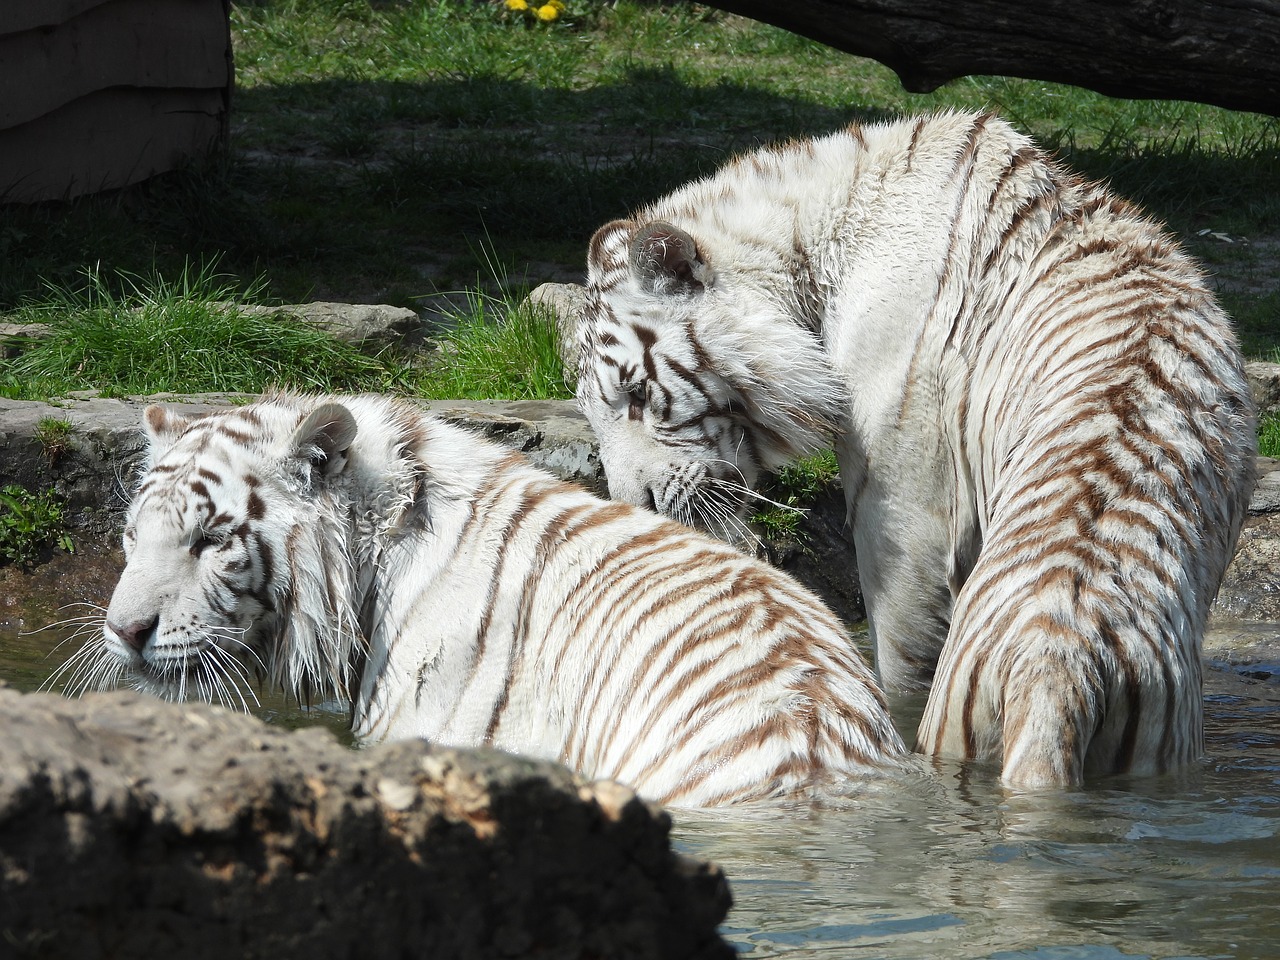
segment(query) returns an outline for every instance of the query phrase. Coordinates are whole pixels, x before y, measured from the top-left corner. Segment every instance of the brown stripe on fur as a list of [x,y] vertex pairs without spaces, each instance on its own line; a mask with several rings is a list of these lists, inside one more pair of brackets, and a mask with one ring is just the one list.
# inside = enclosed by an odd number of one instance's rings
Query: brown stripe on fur
[[1104,622],[1099,629],[1099,637],[1104,647],[1110,650],[1122,673],[1122,690],[1127,714],[1118,749],[1112,760],[1111,769],[1103,772],[1123,772],[1132,766],[1135,758],[1141,717],[1142,704],[1141,685],[1136,673],[1136,668],[1112,626]]
[[[652,691],[652,678],[655,672],[664,678],[675,676],[675,681],[663,696],[650,705],[648,713],[638,726],[648,727],[666,714],[707,671],[718,667],[716,660],[702,659],[688,667],[690,655],[696,648],[741,631],[751,614],[751,598],[723,594],[716,605],[708,605],[699,611],[697,623],[682,622],[672,626],[655,647],[655,652],[664,654],[674,638],[681,635],[682,640],[669,658],[651,657],[631,675],[624,707],[629,703],[638,690]],[[613,730],[622,724],[622,709],[614,715]],[[658,612],[651,607],[647,617]],[[610,739],[612,735],[599,737],[602,741]],[[632,752],[629,748],[625,754],[629,759]],[[730,607],[723,607],[723,603],[731,603]],[[677,676],[674,669],[681,669]]]
[[905,168],[908,172],[912,170],[916,152],[918,148],[920,137],[923,131],[928,124],[929,118],[925,116],[919,116],[913,124],[911,136],[907,147],[906,156]]
[[573,522],[593,509],[593,504],[584,502],[558,512],[546,525],[535,546],[533,562],[527,565],[520,589],[521,600],[518,608],[520,612],[514,632],[512,656],[508,660],[502,688],[497,698],[483,741],[492,742],[508,705],[511,686],[522,670],[526,641],[530,631],[529,617],[536,604],[536,597],[543,573],[556,554],[572,544],[574,536],[581,528]]
[[[630,610],[623,610],[615,606],[600,628],[608,635],[613,636],[611,628],[617,618],[644,608],[634,620],[638,626],[653,620],[663,622],[669,608],[681,603],[704,588],[704,581],[700,579],[673,588],[666,583],[660,591],[629,594]],[[595,693],[580,704],[574,713],[570,736],[566,738],[566,756],[569,744],[578,742],[575,762],[581,765],[587,745],[585,740],[578,740],[579,723],[591,721],[602,714],[600,699],[607,684],[605,679],[597,680],[606,665],[602,656],[594,662],[585,680],[584,689]],[[645,572],[650,583],[663,583],[668,580],[667,571],[679,573],[688,568],[711,569],[715,560],[723,558],[723,553],[716,550],[703,550],[685,559],[659,562],[655,567],[646,565]],[[655,646],[655,653],[664,649],[674,635],[687,628],[683,622],[666,632],[661,643]],[[641,677],[633,679],[633,685],[638,685]],[[620,570],[614,575],[621,576],[624,571]],[[650,665],[657,664],[658,660],[651,660]]]
[[[979,142],[988,123],[994,118],[989,112],[975,117],[966,136],[965,143],[953,162],[953,166],[948,179],[954,180],[962,169],[966,171],[965,180],[971,179],[973,166],[975,161]],[[952,220],[953,226],[959,218],[953,215]],[[967,183],[964,192],[968,190]]]
[[[622,700],[611,708],[614,715],[612,723],[599,729],[595,745],[597,752],[612,741],[625,720],[625,714],[635,696],[649,691],[650,675],[658,670],[669,677],[671,669],[680,669],[679,677],[667,692],[649,707],[646,718],[637,724],[645,730],[663,716],[698,680],[720,665],[707,657],[692,663],[689,656],[696,648],[724,634],[739,631],[750,614],[745,606],[736,610],[724,610],[710,618],[720,624],[717,630],[693,634],[676,624],[667,631],[656,646],[656,653],[664,653],[671,640],[678,634],[685,634],[682,644],[666,658],[651,657],[644,672],[633,675]],[[615,769],[625,769],[632,759],[643,738],[633,737],[631,743],[614,764]],[[655,762],[646,767],[646,772],[659,765]]]
[[[610,590],[617,585],[624,589],[633,570],[644,568],[653,556],[667,554],[672,544],[671,529],[659,528],[620,542],[614,551],[601,559],[594,569],[583,571],[579,581],[567,595],[556,614],[557,619],[567,620],[566,633],[571,634],[607,600]],[[608,503],[599,506],[593,515],[602,524],[606,522],[611,511],[616,515],[634,509],[622,504]],[[566,668],[564,660],[570,650],[567,645],[561,648],[553,663],[552,671],[557,674]],[[618,609],[617,605],[610,603],[609,610]],[[584,607],[584,598],[590,601]]]
[[[517,509],[509,511],[501,530],[494,538],[498,544],[493,576],[489,580],[474,641],[474,654],[464,688],[471,686],[484,660],[500,583],[508,552],[517,530],[528,518],[533,508],[545,495],[539,496],[537,490],[520,490]],[[510,491],[503,488],[505,469],[494,470],[494,477],[478,491],[472,517],[464,526],[461,539],[468,540],[470,530],[477,518],[486,515],[486,505],[500,503],[510,498]],[[450,722],[458,707],[464,705],[462,698],[454,706],[454,711],[446,721]],[[510,454],[505,461],[511,461],[516,458]]]

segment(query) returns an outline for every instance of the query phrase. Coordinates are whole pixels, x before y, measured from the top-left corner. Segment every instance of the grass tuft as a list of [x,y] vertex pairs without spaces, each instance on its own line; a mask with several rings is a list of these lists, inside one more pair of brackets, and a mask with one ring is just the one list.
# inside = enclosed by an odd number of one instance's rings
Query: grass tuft
[[803,513],[823,491],[837,482],[840,471],[833,451],[824,452],[801,459],[784,467],[764,485],[761,492],[779,505],[757,511],[750,520],[764,536],[772,540],[792,539],[798,536]]
[[13,564],[24,570],[29,570],[39,563],[51,549],[57,548],[74,553],[74,546],[65,527],[65,512],[61,502],[52,491],[33,493],[18,485],[7,485],[0,490],[0,565]]
[[556,322],[550,311],[539,305],[473,293],[468,296],[468,308],[452,316],[453,329],[439,339],[439,353],[416,382],[416,390],[425,397],[444,399],[571,399],[574,385],[561,360]]
[[383,365],[331,336],[286,316],[246,313],[237,304],[237,287],[224,282],[212,268],[187,266],[174,282],[155,275],[147,280],[120,276],[109,282],[92,269],[78,289],[52,287],[43,302],[21,307],[9,316],[14,322],[47,326],[49,334],[30,341],[16,357],[0,362],[0,394],[13,399],[42,398],[95,389],[117,396],[172,392],[260,392],[270,386],[325,390],[372,387],[383,383]]
[[1259,418],[1258,431],[1258,451],[1260,455],[1273,458],[1280,458],[1280,414],[1265,414]]

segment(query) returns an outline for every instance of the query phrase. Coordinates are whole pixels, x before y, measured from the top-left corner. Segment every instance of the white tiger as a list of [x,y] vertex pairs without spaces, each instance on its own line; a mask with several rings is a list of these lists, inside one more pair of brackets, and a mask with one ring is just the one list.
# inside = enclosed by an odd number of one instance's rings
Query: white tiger
[[362,742],[419,736],[453,746],[485,745],[563,762],[587,777],[621,780],[648,798],[678,806],[710,806],[757,798],[817,795],[904,764],[907,755],[869,668],[834,615],[791,578],[717,541],[646,511],[604,500],[533,467],[520,455],[390,398],[278,395],[191,421],[153,405],[144,412],[150,459],[129,511],[124,538],[127,562],[110,602],[101,637],[80,655],[70,687],[109,686],[127,678],[160,696],[234,700],[233,686],[254,671],[301,697],[337,697],[352,700],[352,730]]
[[1202,752],[1201,641],[1206,618],[1247,508],[1255,446],[1252,406],[1235,337],[1197,267],[1157,225],[1099,185],[1080,181],[994,115],[947,113],[847,129],[829,136],[759,150],[596,232],[589,247],[587,305],[580,327],[579,401],[598,435],[611,493],[740,541],[747,491],[765,470],[835,442],[880,677],[891,688],[932,687],[915,748],[930,755],[1001,761],[1004,782],[1024,786],[1078,784],[1086,774],[1165,771],[1187,763]]

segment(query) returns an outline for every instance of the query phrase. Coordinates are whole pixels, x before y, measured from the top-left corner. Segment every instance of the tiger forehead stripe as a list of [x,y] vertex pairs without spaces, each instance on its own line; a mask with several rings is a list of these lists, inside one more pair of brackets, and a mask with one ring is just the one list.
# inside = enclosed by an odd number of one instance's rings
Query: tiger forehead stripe
[[[227,424],[220,424],[217,430],[217,436],[239,446],[250,446],[259,438],[248,430]],[[205,449],[213,438],[210,434],[201,443],[199,449]]]
[[256,491],[251,491],[246,503],[246,513],[249,520],[256,521],[263,519],[266,513],[266,503],[262,496]]

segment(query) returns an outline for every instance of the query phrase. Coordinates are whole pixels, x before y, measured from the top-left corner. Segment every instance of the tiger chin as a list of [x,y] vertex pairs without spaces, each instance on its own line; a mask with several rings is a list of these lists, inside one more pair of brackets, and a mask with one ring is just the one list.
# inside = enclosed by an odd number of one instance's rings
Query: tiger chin
[[1186,767],[1203,753],[1200,646],[1208,614],[1243,520],[1253,480],[1254,413],[1237,342],[1201,271],[1169,235],[1130,204],[1065,169],[1006,123],[990,114],[946,113],[847,128],[831,135],[758,150],[596,232],[589,245],[586,305],[580,324],[579,404],[597,432],[611,495],[686,520],[725,512],[719,504],[703,510],[709,474],[751,487],[759,475],[816,449],[834,448],[842,477],[879,677],[891,689],[929,691],[915,746],[924,754],[997,764],[1010,786],[1071,786],[1093,775],[1158,773]]
[[392,397],[277,395],[190,421],[157,405],[146,409],[147,464],[126,517],[126,562],[106,613],[101,639],[85,647],[69,669],[68,689],[131,683],[167,697],[242,703],[236,690],[255,675],[303,699],[336,698],[351,702],[353,734],[363,743],[419,736],[448,746],[487,746],[559,761],[586,777],[622,780],[646,798],[675,806],[704,807],[757,799],[835,796],[909,766],[909,754],[890,721],[881,689],[834,614],[794,580],[724,544],[641,509],[606,501],[535,468],[524,457]]

